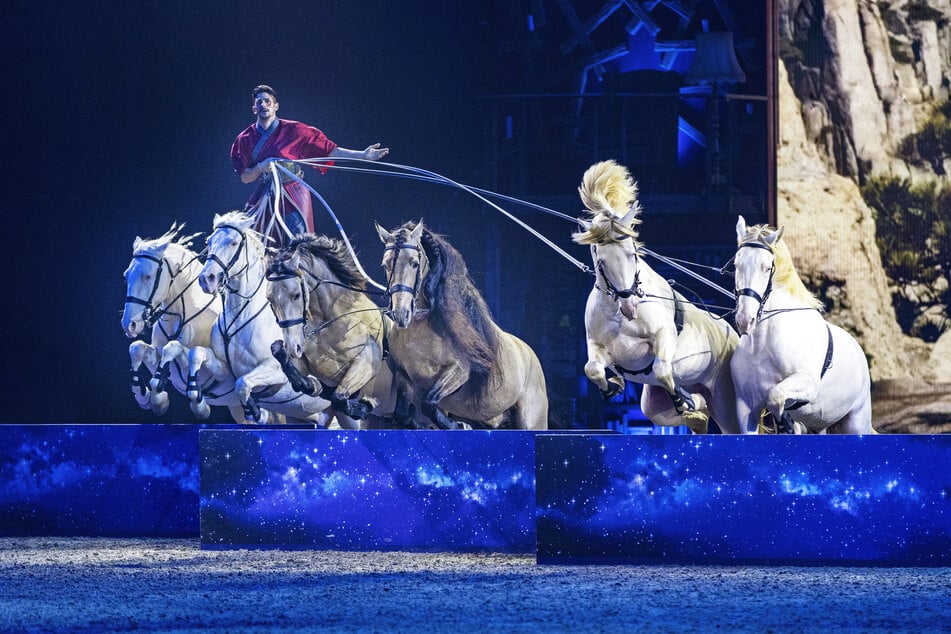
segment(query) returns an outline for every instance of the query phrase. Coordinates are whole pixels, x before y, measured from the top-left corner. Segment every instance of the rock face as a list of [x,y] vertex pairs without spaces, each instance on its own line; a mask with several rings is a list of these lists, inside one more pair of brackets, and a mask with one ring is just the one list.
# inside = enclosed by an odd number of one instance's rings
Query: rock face
[[933,172],[911,166],[896,156],[901,140],[917,130],[937,102],[947,100],[951,76],[951,0],[778,0],[780,46],[793,90],[802,105],[801,116],[810,139],[822,158],[835,172],[862,183],[870,176],[890,175],[917,180],[951,179],[947,173],[938,178]]
[[873,424],[883,432],[951,432],[951,330],[932,345],[903,333],[896,319],[889,287],[875,239],[875,221],[858,188],[869,177],[886,175],[951,185],[951,169],[939,174],[904,162],[897,151],[904,138],[917,130],[936,104],[947,99],[951,76],[951,0],[778,0],[781,49],[779,76],[780,142],[777,151],[777,215],[804,283],[820,294],[830,308],[828,318],[853,333],[868,354],[873,382]]

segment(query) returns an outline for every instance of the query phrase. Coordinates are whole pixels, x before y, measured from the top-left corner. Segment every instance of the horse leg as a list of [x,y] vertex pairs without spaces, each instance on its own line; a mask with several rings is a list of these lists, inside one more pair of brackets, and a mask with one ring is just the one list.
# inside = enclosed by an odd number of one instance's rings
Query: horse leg
[[738,396],[736,400],[736,412],[738,423],[738,433],[747,434],[756,434],[759,430],[761,407],[753,408],[745,398]]
[[781,381],[770,389],[767,396],[766,406],[777,422],[782,425],[792,427],[791,418],[786,411],[788,408],[801,406],[814,401],[818,393],[818,382],[815,376],[804,372],[796,372]]
[[677,411],[682,414],[686,411],[697,411],[698,407],[695,401],[697,395],[692,395],[680,386],[676,385],[674,378],[672,361],[676,353],[677,343],[677,336],[675,330],[667,327],[662,327],[656,332],[654,337],[655,357],[652,369],[656,378],[668,392]]
[[437,425],[446,429],[460,429],[460,424],[446,416],[438,409],[438,405],[441,401],[461,388],[469,378],[469,367],[455,363],[447,367],[427,393],[423,405],[423,413],[432,419]]
[[157,415],[164,414],[168,407],[168,395],[164,393],[157,394],[150,389],[150,380],[153,372],[158,363],[158,352],[154,347],[142,341],[135,341],[130,346],[129,351],[131,364],[132,380],[131,385],[134,397],[141,409],[149,409]]
[[[267,423],[267,410],[260,410],[253,398],[252,391],[258,387],[287,384],[287,379],[276,359],[268,359],[237,379],[235,383],[235,391],[245,410],[245,416],[247,420],[260,423]],[[329,420],[329,416],[321,414],[330,407],[330,402],[319,396],[309,396],[302,393],[297,401],[309,419],[324,424]]]
[[836,423],[828,428],[828,433],[841,434],[878,434],[871,425],[871,403],[870,399],[865,399],[858,407],[850,411],[846,416]]
[[624,378],[612,372],[609,378],[607,369],[611,362],[601,346],[589,339],[588,344],[588,359],[584,369],[586,375],[599,389],[605,400],[612,398],[623,391],[625,386]]
[[670,395],[665,387],[644,384],[641,395],[641,410],[654,424],[662,426],[671,426],[686,425],[693,433],[702,434],[707,432],[708,418],[706,414],[706,403],[701,395],[696,395],[697,399],[703,404],[701,409],[684,412],[676,407]]
[[189,371],[187,381],[186,395],[190,402],[190,408],[195,416],[200,419],[206,419],[210,414],[210,406],[205,399],[198,378],[199,371],[204,367],[215,377],[221,377],[224,366],[211,349],[199,346],[191,349],[187,353]]
[[296,367],[288,356],[285,349],[285,345],[283,340],[277,340],[271,344],[271,350],[272,354],[277,361],[294,390],[304,394],[312,396],[321,392],[321,385],[318,379],[310,375],[305,377],[301,371]]

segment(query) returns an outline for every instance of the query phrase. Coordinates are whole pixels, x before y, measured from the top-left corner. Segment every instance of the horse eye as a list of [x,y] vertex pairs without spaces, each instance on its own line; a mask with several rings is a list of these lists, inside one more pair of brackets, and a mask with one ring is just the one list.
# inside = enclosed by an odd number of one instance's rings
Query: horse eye
[[411,263],[411,266],[414,268],[419,268],[419,262],[415,262],[415,261]]
[[302,297],[300,293],[295,293],[292,298],[294,300],[298,300]]

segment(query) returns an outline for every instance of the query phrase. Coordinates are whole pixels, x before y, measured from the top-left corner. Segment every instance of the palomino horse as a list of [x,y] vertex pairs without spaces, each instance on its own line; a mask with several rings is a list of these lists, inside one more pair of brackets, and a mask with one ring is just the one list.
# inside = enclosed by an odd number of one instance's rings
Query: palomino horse
[[583,203],[590,213],[590,219],[578,219],[583,230],[572,235],[576,243],[590,245],[598,280],[588,297],[585,313],[588,358],[584,372],[608,398],[623,390],[625,379],[644,384],[641,397],[641,409],[652,422],[661,425],[687,424],[695,433],[705,433],[710,414],[724,433],[737,433],[739,429],[735,411],[735,394],[730,371],[730,360],[739,338],[729,324],[696,307],[673,290],[668,282],[643,261],[636,226],[640,221],[636,185],[625,168],[612,161],[594,164],[585,172],[579,191]]
[[540,362],[532,349],[523,341],[499,328],[492,319],[484,300],[473,284],[461,255],[443,238],[425,229],[422,223],[409,222],[390,233],[376,224],[378,233],[385,246],[383,264],[388,280],[392,315],[397,328],[390,334],[389,341],[393,356],[416,391],[411,400],[420,402],[424,414],[440,427],[456,427],[453,418],[497,428],[502,425],[510,425],[518,429],[547,429],[548,403],[545,379]]
[[[221,310],[213,298],[202,292],[197,283],[198,272],[201,267],[197,255],[190,247],[195,236],[179,236],[182,227],[174,225],[167,233],[157,239],[134,239],[132,261],[124,274],[127,284],[127,295],[121,323],[125,334],[131,338],[140,337],[151,327],[151,344],[139,340],[132,343],[129,349],[132,366],[132,389],[138,405],[158,415],[164,414],[169,405],[168,394],[164,388],[168,380],[180,394],[186,394],[187,380],[183,364],[176,362],[159,364],[160,355],[169,341],[178,341],[187,346],[209,346],[213,325]],[[208,418],[211,404],[227,406],[236,422],[244,420],[242,409],[234,392],[233,381],[217,381],[206,371],[202,371],[196,381],[207,395],[207,402],[201,404],[191,403],[192,412],[199,418]],[[155,390],[151,389],[150,382],[154,373],[156,380]]]
[[736,226],[738,249],[734,260],[737,293],[736,322],[741,339],[732,359],[732,370],[737,392],[737,410],[742,430],[748,433],[756,432],[762,410],[767,408],[779,426],[791,431],[797,422],[811,432],[853,433],[862,434],[872,433],[869,367],[863,350],[852,336],[823,318],[821,302],[804,286],[793,265],[788,248],[782,239],[783,229],[775,230],[765,225],[748,226],[741,215]]
[[266,297],[264,247],[250,227],[254,220],[244,213],[235,211],[214,218],[214,230],[207,240],[207,260],[198,276],[200,286],[207,294],[221,293],[223,306],[211,332],[211,345],[188,348],[178,342],[169,342],[162,357],[169,360],[187,356],[190,373],[188,395],[193,402],[201,402],[203,398],[200,388],[190,381],[204,367],[220,380],[234,379],[236,393],[244,410],[246,421],[268,423],[268,410],[325,425],[329,422],[329,416],[325,411],[330,404],[326,399],[295,392],[271,351],[271,343],[282,338],[282,333]]
[[[335,412],[354,418],[373,418],[373,426],[382,426],[382,417],[392,416],[396,402],[393,371],[384,359],[384,338],[392,322],[367,295],[365,278],[351,257],[343,241],[307,233],[292,240],[289,245],[272,256],[267,271],[267,296],[283,330],[286,355],[303,365],[303,370],[312,375],[332,393],[323,395],[330,400]],[[299,384],[300,371],[284,362],[282,366],[296,389],[307,392],[316,388],[311,381]]]

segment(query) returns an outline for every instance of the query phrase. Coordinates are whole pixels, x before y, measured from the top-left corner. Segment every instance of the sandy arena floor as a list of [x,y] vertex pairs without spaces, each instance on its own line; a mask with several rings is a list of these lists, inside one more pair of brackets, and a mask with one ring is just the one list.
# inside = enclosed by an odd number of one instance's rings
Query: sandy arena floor
[[951,632],[951,569],[621,566],[537,566],[532,556],[306,551],[202,551],[197,540],[126,539],[0,538],[0,632],[200,631],[268,632],[317,630],[331,632],[684,632],[737,631],[760,632]]

